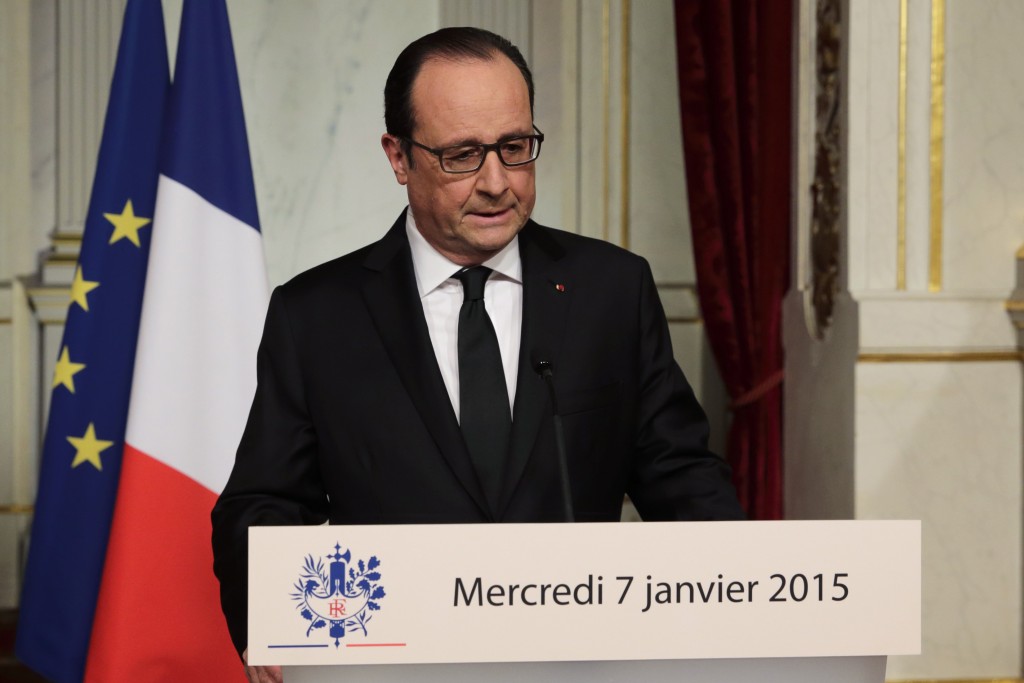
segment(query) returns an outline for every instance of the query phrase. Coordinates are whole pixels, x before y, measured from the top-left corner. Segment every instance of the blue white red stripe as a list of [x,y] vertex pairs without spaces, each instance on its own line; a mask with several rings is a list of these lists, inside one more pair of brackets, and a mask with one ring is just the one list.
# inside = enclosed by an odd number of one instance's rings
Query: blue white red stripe
[[151,250],[127,428],[124,465],[86,675],[86,681],[190,680],[197,681],[244,680],[242,667],[232,647],[219,606],[217,582],[212,572],[210,510],[229,473],[255,388],[255,357],[269,296],[241,100],[224,0],[186,0],[165,130]]

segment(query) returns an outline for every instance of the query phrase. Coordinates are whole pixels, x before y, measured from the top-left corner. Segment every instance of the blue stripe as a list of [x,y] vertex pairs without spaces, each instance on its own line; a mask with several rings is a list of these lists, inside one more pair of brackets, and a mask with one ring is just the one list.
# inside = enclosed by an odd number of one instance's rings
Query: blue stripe
[[[71,361],[87,365],[73,377],[75,393],[60,385],[53,390],[43,449],[30,548],[19,616],[16,653],[21,660],[50,680],[62,683],[82,680],[119,477],[128,404],[152,224],[138,230],[141,248],[124,238],[110,245],[113,227],[103,214],[121,214],[130,198],[136,215],[152,219],[155,201],[162,118],[170,79],[160,0],[128,0],[79,260],[85,279],[100,284],[87,295],[88,312],[73,303],[69,309],[61,348],[68,347]],[[90,423],[94,425],[97,439],[115,442],[101,453],[102,471],[87,463],[71,468],[76,450],[66,438],[84,436]]]
[[170,98],[161,172],[191,189],[212,204],[257,230],[259,223],[241,96],[226,6],[223,0],[203,0],[196,2],[186,0],[183,10],[181,31],[174,74],[174,87]]
[[326,644],[300,644],[296,645],[269,645],[266,647],[273,649],[303,648],[326,648],[329,646]]

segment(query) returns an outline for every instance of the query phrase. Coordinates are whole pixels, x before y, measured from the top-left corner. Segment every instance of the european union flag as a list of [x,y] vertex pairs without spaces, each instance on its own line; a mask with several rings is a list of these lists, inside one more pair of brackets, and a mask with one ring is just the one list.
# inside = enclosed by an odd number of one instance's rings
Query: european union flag
[[44,442],[29,555],[19,617],[16,654],[26,664],[48,678],[60,682],[82,681],[119,477],[158,176],[158,155],[169,76],[166,41],[160,0],[128,0],[81,251],[71,287],[66,325],[52,384],[50,411]]

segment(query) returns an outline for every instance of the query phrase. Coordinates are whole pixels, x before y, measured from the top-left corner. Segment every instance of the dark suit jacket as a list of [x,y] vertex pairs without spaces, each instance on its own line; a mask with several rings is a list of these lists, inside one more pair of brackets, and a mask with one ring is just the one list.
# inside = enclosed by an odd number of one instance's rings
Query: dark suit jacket
[[666,320],[646,261],[610,244],[528,223],[519,234],[524,286],[521,352],[505,485],[497,510],[488,505],[463,441],[431,345],[416,286],[403,214],[381,241],[303,273],[273,292],[258,357],[258,387],[230,479],[213,512],[215,565],[231,635],[240,652],[245,646],[247,528],[251,525],[495,522],[545,522],[563,520],[551,407],[545,384],[533,369],[536,360],[551,361],[565,434],[573,501],[577,521],[618,521],[624,494],[628,493],[644,520],[742,519],[726,463],[706,449],[707,419],[673,358]]

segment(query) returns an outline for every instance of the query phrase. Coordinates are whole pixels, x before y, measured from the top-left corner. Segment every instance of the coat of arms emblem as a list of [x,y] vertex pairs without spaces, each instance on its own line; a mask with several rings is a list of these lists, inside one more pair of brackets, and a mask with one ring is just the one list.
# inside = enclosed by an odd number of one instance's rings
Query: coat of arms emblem
[[387,595],[381,583],[380,560],[375,556],[353,563],[350,550],[341,553],[341,544],[336,544],[334,552],[321,557],[307,555],[291,596],[302,618],[310,622],[305,635],[310,638],[326,628],[336,647],[347,634],[356,633],[367,635],[367,625],[380,608],[380,601]]

